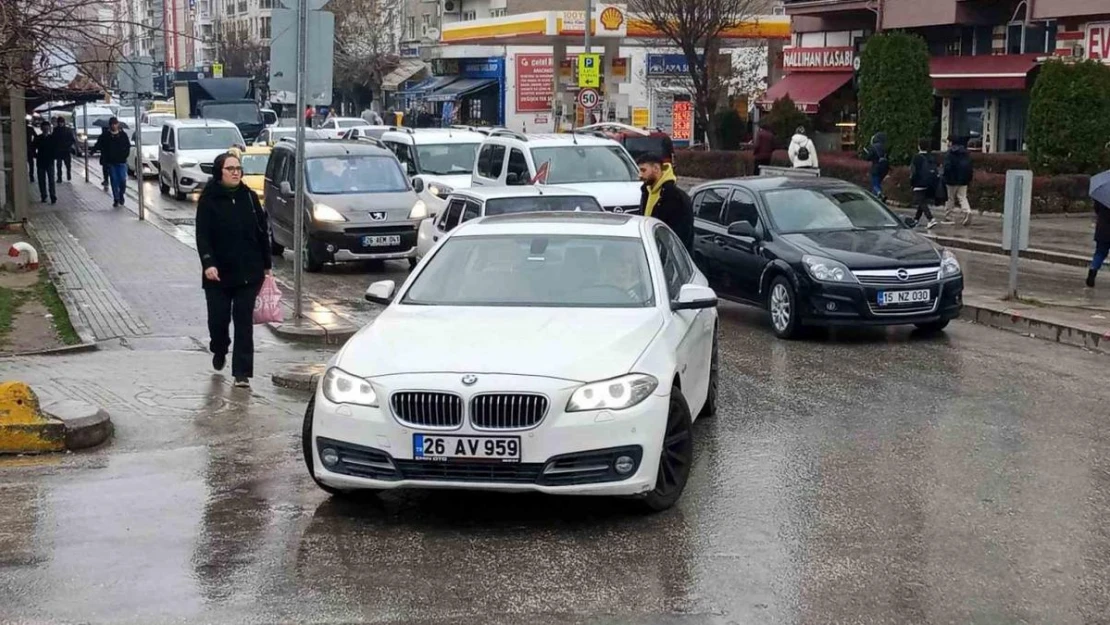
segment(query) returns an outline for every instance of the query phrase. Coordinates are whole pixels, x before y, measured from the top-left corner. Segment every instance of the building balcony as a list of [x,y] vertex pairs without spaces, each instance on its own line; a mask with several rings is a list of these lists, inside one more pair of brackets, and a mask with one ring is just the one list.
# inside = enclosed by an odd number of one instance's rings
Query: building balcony
[[830,14],[848,12],[864,12],[871,13],[877,6],[876,0],[785,0],[784,4],[787,15],[805,15],[822,16]]

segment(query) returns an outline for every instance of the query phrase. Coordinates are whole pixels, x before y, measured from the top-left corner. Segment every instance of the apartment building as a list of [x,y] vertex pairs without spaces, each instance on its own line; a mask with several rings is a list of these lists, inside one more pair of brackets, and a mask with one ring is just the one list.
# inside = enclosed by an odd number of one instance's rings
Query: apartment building
[[208,0],[218,8],[218,26],[221,36],[225,38],[233,31],[242,39],[269,45],[272,34],[272,13],[275,8],[281,8],[277,0]]
[[987,152],[1009,152],[1025,150],[1025,129],[1030,91],[1039,66],[1050,58],[1088,58],[1110,62],[1110,2],[1104,0],[850,0],[786,0],[786,10],[792,21],[792,45],[784,50],[784,66],[789,74],[769,90],[765,102],[786,94],[825,123],[832,119],[853,120],[856,112],[853,83],[858,55],[868,36],[876,31],[899,29],[917,33],[926,40],[930,53],[930,72],[936,100],[935,138],[945,147],[949,136],[963,137],[972,149]]

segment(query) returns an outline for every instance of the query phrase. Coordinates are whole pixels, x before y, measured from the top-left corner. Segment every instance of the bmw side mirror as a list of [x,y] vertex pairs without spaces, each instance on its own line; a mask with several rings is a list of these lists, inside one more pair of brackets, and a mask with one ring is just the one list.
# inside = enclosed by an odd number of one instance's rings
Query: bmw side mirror
[[412,178],[412,185],[415,192],[420,193],[424,191],[425,187],[423,179],[419,178]]
[[688,310],[697,310],[717,307],[718,302],[715,290],[706,286],[687,284],[681,287],[680,292],[677,299],[671,302],[671,311]]
[[280,194],[284,197],[292,197],[294,194],[291,185],[288,181],[282,181],[279,186],[279,190]]
[[392,302],[396,283],[392,280],[373,282],[368,288],[365,294],[365,299],[370,302],[388,306]]
[[746,221],[738,221],[729,225],[727,233],[731,236],[741,237],[753,239],[758,239],[759,237],[752,224]]

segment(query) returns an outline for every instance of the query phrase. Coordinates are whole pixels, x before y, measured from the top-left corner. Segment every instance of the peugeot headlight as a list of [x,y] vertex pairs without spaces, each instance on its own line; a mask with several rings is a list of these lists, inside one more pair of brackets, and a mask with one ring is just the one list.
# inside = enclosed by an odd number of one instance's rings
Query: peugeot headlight
[[333,403],[340,404],[350,404],[374,407],[378,406],[378,399],[372,386],[367,380],[352,375],[335,367],[331,367],[327,371],[322,381],[322,390],[326,399]]
[[195,167],[199,165],[198,161],[191,159],[183,159],[179,161],[179,166],[182,168],[191,168]]
[[427,188],[428,192],[435,197],[444,198],[453,191],[452,187],[439,183],[428,183]]
[[956,255],[947,249],[943,249],[941,253],[941,277],[944,278],[959,275],[963,272]]
[[658,385],[658,381],[655,377],[645,374],[629,374],[618,378],[586,384],[575,391],[568,402],[566,412],[588,411],[605,409],[620,410],[635,406],[651,395]]
[[802,261],[806,268],[807,272],[813,279],[824,282],[841,283],[853,283],[858,281],[844,263],[823,257],[808,255],[804,255]]
[[313,217],[316,221],[327,222],[343,222],[348,220],[344,216],[335,209],[325,204],[317,203],[313,207]]
[[421,200],[417,200],[412,207],[408,216],[409,219],[425,219],[428,215],[426,204]]

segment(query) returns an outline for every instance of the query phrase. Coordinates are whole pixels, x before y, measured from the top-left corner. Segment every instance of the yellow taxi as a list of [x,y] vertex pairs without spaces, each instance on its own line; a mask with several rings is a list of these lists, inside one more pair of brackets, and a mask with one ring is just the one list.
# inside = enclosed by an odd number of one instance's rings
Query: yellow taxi
[[260,200],[264,202],[265,172],[272,148],[267,146],[252,146],[242,150],[238,150],[243,170],[243,182],[257,194]]

